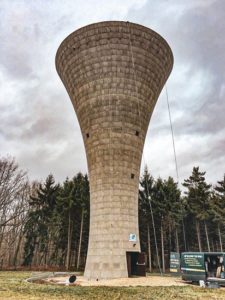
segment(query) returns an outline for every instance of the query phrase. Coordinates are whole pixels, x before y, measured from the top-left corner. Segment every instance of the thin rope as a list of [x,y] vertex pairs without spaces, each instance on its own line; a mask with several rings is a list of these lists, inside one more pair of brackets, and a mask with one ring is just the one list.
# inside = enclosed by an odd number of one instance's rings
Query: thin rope
[[159,259],[158,245],[157,243],[156,234],[154,218],[152,207],[151,201],[151,197],[149,192],[149,188],[147,179],[147,175],[146,177],[144,174],[147,188],[147,195],[150,208],[151,215],[153,227],[154,237],[156,252],[157,256],[157,260],[158,266],[161,276],[162,276],[162,272]]
[[[169,117],[171,133],[173,146],[174,158],[176,171],[178,186],[179,184],[179,178],[178,167],[176,151],[175,144],[174,134],[172,122],[170,106],[169,101],[167,86],[165,84],[166,94],[167,104]],[[184,242],[185,252],[187,248],[186,241],[186,236],[185,232],[184,219],[182,215],[182,219],[183,235]]]
[[138,93],[137,80],[136,76],[134,60],[133,51],[132,43],[131,38],[131,31],[130,26],[128,21],[127,24],[129,35],[130,50],[132,63],[133,69],[133,73],[135,85],[136,92],[137,96],[138,112],[139,130],[141,130],[141,122],[140,113],[139,102]]
[[177,158],[175,144],[174,138],[174,134],[172,122],[171,115],[169,100],[168,95],[167,86],[165,85],[166,92],[166,96],[168,109],[169,116],[170,126],[172,138],[173,147],[174,157],[176,171],[177,179],[178,185],[179,183],[179,178],[178,169]]
[[[138,106],[138,116],[140,131],[141,129],[141,121],[139,105],[138,91],[136,74],[135,69],[134,58],[133,54],[133,50],[131,38],[131,32],[129,24],[129,22],[127,22],[127,25],[129,33],[129,40],[130,46],[131,58],[132,62],[134,79],[137,96],[138,102],[137,100]],[[151,198],[149,193],[149,189],[148,185],[147,176],[145,177],[147,190],[147,195],[149,203],[151,215],[153,228],[155,244],[157,256],[157,260],[160,273],[162,275],[161,267],[160,266],[158,249],[156,235],[155,225],[153,212],[151,202]],[[144,151],[143,153],[143,159],[144,157]],[[145,158],[144,161],[145,163]]]

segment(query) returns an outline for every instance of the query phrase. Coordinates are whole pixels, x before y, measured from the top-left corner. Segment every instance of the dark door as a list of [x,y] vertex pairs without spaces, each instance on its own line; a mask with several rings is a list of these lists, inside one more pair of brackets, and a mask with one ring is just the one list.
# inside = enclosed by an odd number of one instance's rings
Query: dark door
[[131,275],[131,253],[130,252],[126,252],[127,263],[128,277],[131,277],[132,273]]
[[145,253],[133,252],[128,252],[126,253],[127,259],[127,263],[128,275],[129,277],[133,275],[140,276],[146,276],[145,267]]
[[141,276],[146,276],[146,271],[145,258],[145,254],[143,251],[142,253],[138,253],[137,261],[136,274],[136,275]]
[[126,252],[127,260],[128,277],[130,277],[134,275],[138,275],[136,274],[138,255],[140,253],[136,252]]

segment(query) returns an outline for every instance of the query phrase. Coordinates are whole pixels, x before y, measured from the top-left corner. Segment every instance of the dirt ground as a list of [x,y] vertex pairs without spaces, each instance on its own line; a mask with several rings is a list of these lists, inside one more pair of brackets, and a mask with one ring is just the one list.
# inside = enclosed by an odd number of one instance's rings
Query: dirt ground
[[[69,274],[54,274],[63,277],[56,279],[64,284],[50,283],[43,282],[43,278],[54,275],[52,273],[46,272],[46,274],[40,273],[40,274],[28,272],[11,271],[9,272],[0,271],[0,300],[51,300],[79,300],[77,299],[88,300],[92,299],[99,300],[114,300],[118,299],[123,300],[167,300],[171,299],[182,300],[192,300],[196,299],[201,300],[225,300],[225,289],[217,289],[201,288],[196,285],[187,284],[184,286],[179,286],[182,284],[179,278],[171,277],[168,275],[161,277],[156,274],[152,274],[145,278],[133,278],[125,279],[115,280],[103,281],[97,282],[98,285],[112,285],[110,286],[84,286],[74,285],[67,287],[64,282],[69,279]],[[83,277],[78,274],[78,281],[81,285]],[[40,281],[28,281],[28,279],[34,279],[40,277]],[[83,282],[85,284],[97,284],[94,282]],[[140,286],[125,286],[125,282],[128,285],[135,284]],[[162,286],[153,286],[154,284],[158,285],[162,283]],[[123,286],[113,286],[119,284]],[[149,286],[143,286],[144,283]]]
[[[134,286],[183,286],[188,285],[182,281],[179,277],[155,276],[140,277],[128,278],[123,278],[107,280],[91,281],[86,280],[83,276],[77,276],[77,279],[75,283],[70,285],[91,286],[115,286],[119,287],[130,286],[136,287]],[[54,277],[46,279],[47,282],[49,282],[57,284],[64,285],[66,280],[68,280],[68,276],[65,276],[61,277]]]

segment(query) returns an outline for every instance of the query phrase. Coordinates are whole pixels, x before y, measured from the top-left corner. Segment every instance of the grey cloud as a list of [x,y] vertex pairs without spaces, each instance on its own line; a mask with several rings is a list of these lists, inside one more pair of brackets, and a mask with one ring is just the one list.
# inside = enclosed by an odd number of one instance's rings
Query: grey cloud
[[[41,90],[39,86],[23,93],[23,98],[18,109],[14,109],[13,104],[6,115],[2,114],[2,121],[6,130],[4,131],[7,139],[17,138],[20,139],[20,142],[25,142],[32,138],[39,139],[46,142],[53,142],[62,139],[68,138],[68,129],[70,125],[70,121],[75,121],[75,116],[72,117],[73,111],[68,115],[65,108],[70,105],[65,105],[66,103],[62,102],[62,94],[60,93],[56,95],[50,91],[46,91],[43,86]],[[68,99],[68,104],[70,104]]]
[[[54,1],[54,3],[39,0],[34,2],[17,1],[11,6],[8,1],[3,1],[3,9],[0,13],[1,38],[0,49],[0,69],[2,81],[1,89],[6,90],[4,98],[0,96],[0,128],[1,150],[16,156],[22,167],[29,170],[29,175],[33,178],[42,178],[52,172],[59,180],[63,180],[67,175],[72,177],[78,170],[86,171],[86,160],[82,138],[77,120],[68,96],[55,71],[54,58],[57,48],[61,42],[69,33],[85,24],[110,18],[121,19],[121,15],[118,10],[119,0],[115,7],[110,3],[107,11],[107,2],[102,1],[95,12],[95,1],[78,2],[68,1]],[[213,174],[209,179],[215,181],[215,174],[223,173],[225,147],[224,140],[221,134],[225,128],[224,114],[225,108],[224,70],[225,62],[225,41],[223,37],[225,30],[225,2],[220,0],[160,1],[147,0],[145,6],[135,5],[134,1],[129,6],[128,15],[123,14],[122,18],[150,27],[160,33],[169,43],[173,51],[175,60],[174,69],[167,84],[170,102],[177,148],[180,173],[181,179],[189,175],[194,164],[200,165],[208,171],[213,170]],[[166,176],[174,173],[173,157],[168,152],[171,145],[171,137],[165,92],[163,91],[154,111],[147,136],[147,140],[155,147],[159,137],[169,140],[168,148],[164,149],[159,148],[153,155],[155,168],[153,172]],[[167,168],[161,163],[161,159],[165,154],[168,162]],[[196,150],[198,138],[202,138],[201,149]],[[183,140],[192,142],[191,147],[185,148]],[[4,87],[4,81],[11,84]],[[15,89],[14,93],[9,93],[11,88]]]
[[[225,152],[224,140],[221,135],[225,128],[225,99],[224,87],[225,77],[224,73],[225,59],[225,41],[224,37],[225,27],[225,1],[190,1],[186,2],[176,1],[148,1],[143,9],[130,13],[131,20],[138,20],[161,34],[169,43],[173,51],[175,63],[174,68],[167,84],[172,115],[179,166],[181,177],[189,176],[193,165],[202,165],[210,173],[213,169],[214,173],[208,176],[209,180],[215,179],[216,174],[224,172]],[[154,143],[154,139],[158,140],[159,136],[163,139],[169,135],[171,136],[167,110],[165,93],[161,94],[151,120],[148,138]],[[184,140],[192,146],[186,148],[181,148]],[[169,149],[160,149],[158,155],[162,155]],[[168,166],[167,173],[173,173],[173,166]],[[157,168],[161,170],[160,162]],[[201,145],[196,141],[201,140]],[[153,172],[159,172],[156,168]]]
[[[146,25],[152,27],[165,37],[169,42],[174,53],[175,63],[173,72],[177,72],[179,71],[177,67],[182,64],[188,66],[186,74],[186,82],[183,82],[183,87],[188,84],[190,78],[192,78],[193,74],[200,69],[207,73],[208,70],[217,80],[224,81],[223,70],[225,63],[224,51],[225,43],[223,36],[225,25],[224,13],[225,9],[225,2],[217,0],[218,1],[204,1],[209,3],[208,6],[202,6],[201,9],[196,9],[195,5],[184,10],[176,16],[176,10],[180,3],[180,1],[173,1],[171,6],[167,1],[160,1],[159,3],[151,1],[147,2],[146,7],[139,11],[139,17],[137,11],[135,18],[139,18],[143,20]],[[202,3],[202,1],[190,1],[190,3]],[[179,73],[177,73],[175,77],[179,78]],[[172,9],[173,15],[170,14]],[[150,14],[152,18],[148,18]],[[134,16],[130,15],[132,19]]]
[[6,74],[20,80],[24,80],[26,78],[30,78],[30,76],[35,76],[35,65],[33,64],[34,48],[37,48],[37,41],[35,32],[31,26],[32,30],[28,29],[28,27],[17,27],[15,24],[14,26],[7,28],[7,26],[4,27],[4,32],[1,37],[0,55],[1,59],[1,65],[2,71],[6,72]]

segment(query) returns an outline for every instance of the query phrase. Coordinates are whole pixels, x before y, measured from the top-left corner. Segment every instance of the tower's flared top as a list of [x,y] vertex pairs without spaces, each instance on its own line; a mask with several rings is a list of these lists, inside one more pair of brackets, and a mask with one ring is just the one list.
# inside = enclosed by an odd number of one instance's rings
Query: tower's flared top
[[106,46],[106,44],[110,44],[109,48],[115,47],[115,50],[119,44],[125,46],[130,43],[131,43],[134,48],[143,48],[143,51],[151,52],[156,57],[158,57],[163,63],[168,78],[173,66],[173,55],[170,47],[164,38],[150,28],[134,23],[122,21],[104,21],[102,22],[94,23],[83,27],[73,32],[63,40],[56,53],[56,68],[61,78],[62,65],[61,64],[65,57],[68,56],[68,51],[72,51],[71,56],[74,55],[74,51],[77,55],[88,49],[93,48],[94,53],[96,47]]

